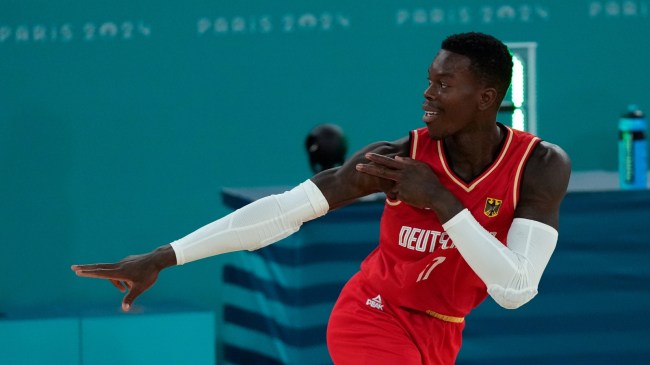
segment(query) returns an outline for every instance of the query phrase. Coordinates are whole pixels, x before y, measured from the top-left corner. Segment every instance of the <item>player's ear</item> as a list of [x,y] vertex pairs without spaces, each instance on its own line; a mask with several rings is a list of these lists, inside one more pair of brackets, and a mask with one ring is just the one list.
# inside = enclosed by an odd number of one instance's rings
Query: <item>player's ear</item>
[[479,98],[479,102],[478,106],[481,111],[487,110],[492,108],[497,102],[498,93],[495,88],[486,88],[481,91]]

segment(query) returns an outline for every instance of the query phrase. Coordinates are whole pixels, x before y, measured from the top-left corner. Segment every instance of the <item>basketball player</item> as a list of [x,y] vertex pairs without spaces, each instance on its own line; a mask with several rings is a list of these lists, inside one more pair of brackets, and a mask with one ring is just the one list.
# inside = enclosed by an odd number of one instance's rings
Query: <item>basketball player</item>
[[362,263],[360,271],[351,278],[342,291],[329,320],[327,337],[329,352],[335,364],[453,364],[460,348],[465,316],[489,295],[502,307],[514,309],[531,300],[536,294],[540,279],[556,245],[560,203],[565,195],[570,174],[570,160],[561,148],[529,134],[511,129],[495,121],[497,112],[511,80],[512,58],[505,45],[493,37],[478,33],[465,33],[447,37],[429,69],[429,84],[424,93],[424,127],[413,131],[400,141],[370,144],[352,157],[341,167],[322,171],[290,191],[258,200],[176,241],[143,255],[128,257],[117,263],[72,266],[77,275],[108,279],[122,291],[128,291],[123,300],[123,310],[128,310],[135,298],[155,283],[158,273],[164,268],[231,251],[260,249],[297,231],[303,222],[313,219],[371,193],[385,192],[386,201],[380,227],[380,244]]

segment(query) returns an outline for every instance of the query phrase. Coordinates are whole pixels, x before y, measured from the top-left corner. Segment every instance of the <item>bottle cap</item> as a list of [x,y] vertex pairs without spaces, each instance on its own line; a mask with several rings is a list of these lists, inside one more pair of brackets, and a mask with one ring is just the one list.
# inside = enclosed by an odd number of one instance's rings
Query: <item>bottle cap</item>
[[636,104],[631,104],[629,105],[628,106],[628,110],[624,117],[629,118],[643,118],[644,114],[639,108]]

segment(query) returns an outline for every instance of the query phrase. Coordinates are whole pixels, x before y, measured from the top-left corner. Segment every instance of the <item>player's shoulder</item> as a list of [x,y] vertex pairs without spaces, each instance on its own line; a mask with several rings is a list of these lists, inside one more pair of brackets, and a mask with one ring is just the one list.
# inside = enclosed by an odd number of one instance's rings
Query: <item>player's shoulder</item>
[[565,194],[571,174],[571,162],[567,153],[558,145],[545,141],[540,141],[533,150],[526,164],[523,179],[524,191],[542,190],[546,193],[560,197]]
[[533,164],[534,166],[538,166],[538,168],[551,169],[556,172],[566,171],[570,171],[571,167],[571,161],[569,155],[560,146],[544,140],[541,140],[533,150],[528,164]]

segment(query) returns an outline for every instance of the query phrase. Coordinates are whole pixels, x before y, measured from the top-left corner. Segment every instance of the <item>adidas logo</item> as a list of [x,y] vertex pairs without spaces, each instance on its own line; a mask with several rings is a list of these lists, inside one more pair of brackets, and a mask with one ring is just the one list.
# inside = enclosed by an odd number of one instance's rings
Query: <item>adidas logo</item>
[[378,309],[383,311],[383,307],[382,300],[380,295],[377,295],[375,298],[367,299],[366,304],[367,305],[373,308]]

